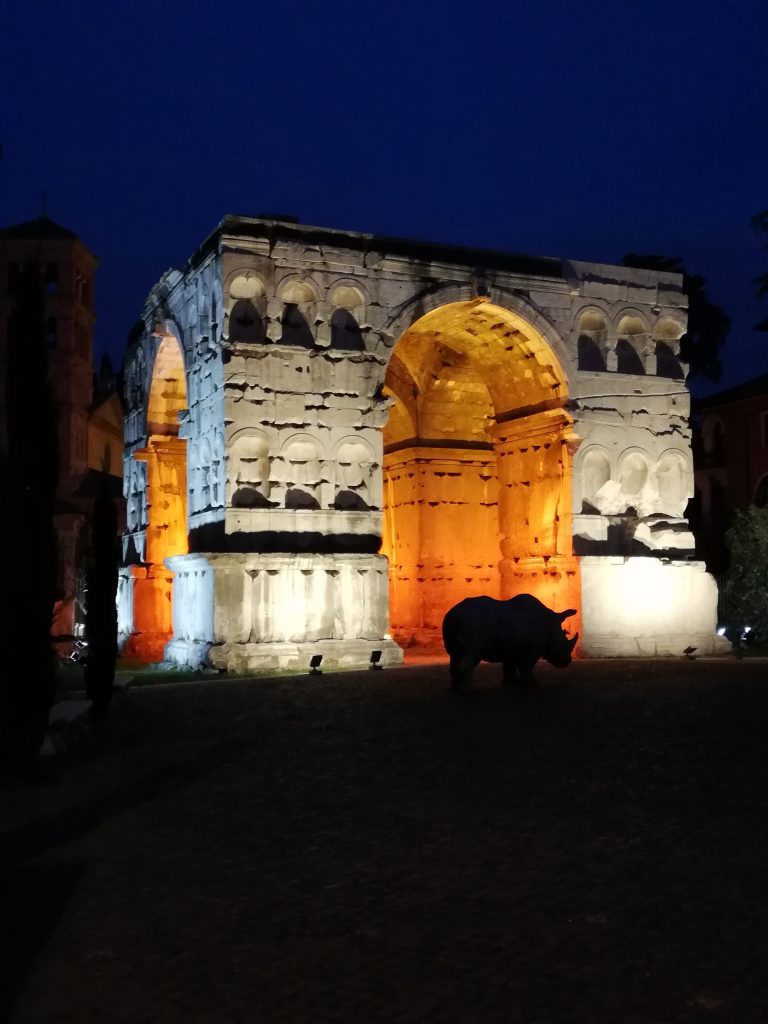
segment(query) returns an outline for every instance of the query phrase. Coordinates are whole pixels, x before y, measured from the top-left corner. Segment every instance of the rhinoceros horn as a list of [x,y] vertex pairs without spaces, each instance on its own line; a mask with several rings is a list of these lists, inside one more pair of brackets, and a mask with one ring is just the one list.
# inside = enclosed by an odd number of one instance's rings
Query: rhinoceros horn
[[568,609],[568,610],[561,612],[556,613],[561,622],[577,613],[577,609]]

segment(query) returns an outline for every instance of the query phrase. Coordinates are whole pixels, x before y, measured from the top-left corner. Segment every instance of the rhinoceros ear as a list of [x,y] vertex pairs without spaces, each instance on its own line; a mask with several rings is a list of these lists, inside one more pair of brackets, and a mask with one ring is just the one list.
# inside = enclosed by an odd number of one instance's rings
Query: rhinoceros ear
[[577,614],[577,609],[569,609],[562,612],[555,613],[561,622],[567,618]]

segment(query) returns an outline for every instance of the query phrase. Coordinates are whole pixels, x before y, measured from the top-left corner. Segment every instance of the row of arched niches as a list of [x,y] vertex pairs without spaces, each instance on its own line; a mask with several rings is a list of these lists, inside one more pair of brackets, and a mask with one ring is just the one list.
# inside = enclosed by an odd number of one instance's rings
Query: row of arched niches
[[362,325],[367,298],[359,287],[347,284],[338,285],[331,291],[330,300],[332,309],[325,338],[318,337],[317,327],[325,321],[318,321],[319,298],[314,288],[306,281],[292,280],[283,283],[277,300],[269,300],[264,286],[260,279],[249,274],[240,274],[231,281],[228,292],[228,300],[225,312],[224,335],[230,343],[260,344],[270,340],[280,344],[312,349],[318,342],[343,351],[363,352],[365,348]]
[[672,316],[662,316],[650,327],[641,311],[625,310],[611,320],[606,312],[591,307],[581,313],[577,325],[578,369],[590,372],[614,372],[639,375],[649,374],[674,379],[684,379],[685,370],[680,358],[680,340],[685,332],[684,325]]
[[[319,298],[315,287],[305,280],[292,279],[282,284],[277,298],[270,300],[261,280],[249,273],[240,273],[232,279],[228,289],[223,334],[230,343],[260,344],[271,340],[281,344],[309,348],[319,344],[343,351],[364,351],[364,319],[367,299],[362,289],[354,284],[340,284],[331,290],[329,297],[332,310],[328,323],[318,319]],[[651,326],[641,310],[625,309],[613,317],[596,306],[580,312],[577,327],[578,369],[590,372],[614,372],[638,375],[650,374],[673,379],[684,379],[685,371],[680,359],[680,340],[685,331],[684,325],[672,316],[661,316]]]

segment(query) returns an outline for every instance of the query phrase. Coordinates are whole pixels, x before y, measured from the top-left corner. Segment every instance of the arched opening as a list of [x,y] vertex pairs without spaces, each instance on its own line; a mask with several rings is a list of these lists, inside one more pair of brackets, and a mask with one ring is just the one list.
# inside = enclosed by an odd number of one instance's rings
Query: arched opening
[[391,413],[384,434],[384,521],[382,550],[390,563],[390,617],[392,634],[401,643],[437,641],[442,619],[448,608],[465,597],[484,594],[504,598],[527,591],[553,607],[576,605],[579,592],[578,567],[572,547],[570,418],[565,409],[568,385],[556,355],[542,335],[522,317],[483,298],[440,306],[411,325],[396,344],[387,372],[384,392],[391,400]]
[[172,574],[165,564],[165,558],[188,553],[187,506],[187,470],[186,441],[179,437],[179,413],[187,407],[186,380],[182,350],[175,336],[165,334],[160,341],[154,364],[147,405],[147,447],[135,453],[135,460],[146,463],[147,497],[145,562],[134,570],[134,634],[130,639],[126,653],[146,661],[162,660],[164,646],[172,637]]

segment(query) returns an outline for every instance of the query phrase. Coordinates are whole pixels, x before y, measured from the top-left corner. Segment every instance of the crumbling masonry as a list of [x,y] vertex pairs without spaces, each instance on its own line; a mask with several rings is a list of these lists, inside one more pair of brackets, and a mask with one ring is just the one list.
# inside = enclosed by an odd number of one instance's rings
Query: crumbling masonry
[[125,651],[143,658],[240,670],[307,666],[312,655],[323,654],[325,666],[366,664],[377,649],[384,664],[400,661],[404,643],[436,643],[443,613],[464,595],[533,593],[553,607],[578,607],[583,652],[590,655],[679,653],[690,644],[703,653],[715,651],[716,587],[702,564],[691,560],[694,544],[684,513],[693,488],[688,397],[678,348],[687,320],[679,275],[417,243],[299,225],[289,221],[227,216],[182,269],[168,271],[146,299],[143,333],[127,348],[125,488],[128,521],[120,595],[120,628]]

